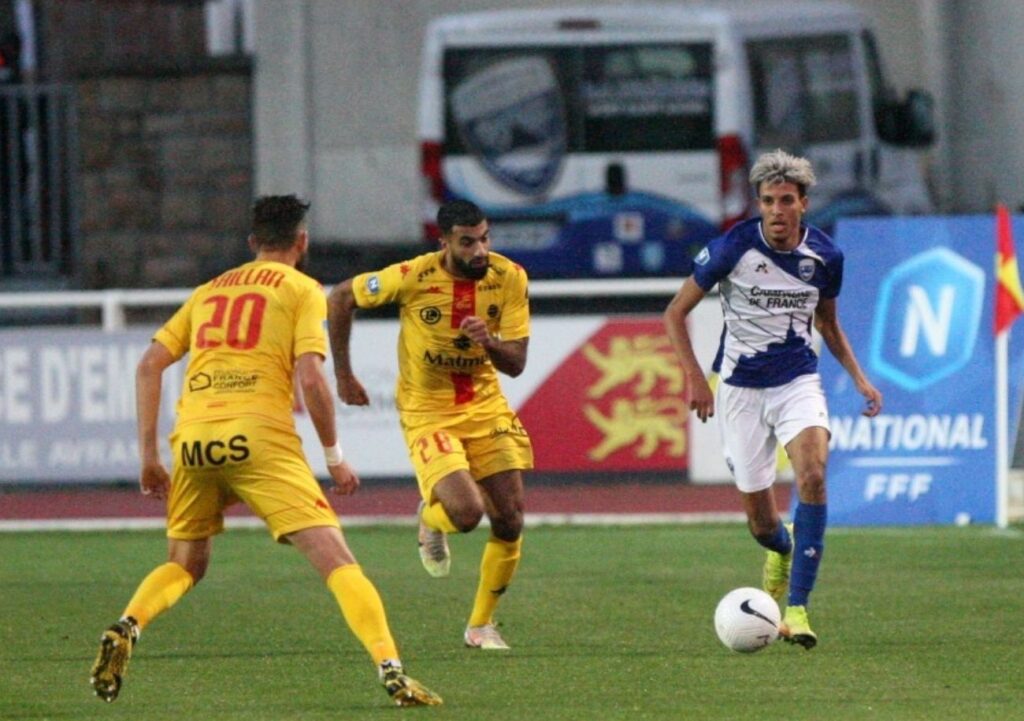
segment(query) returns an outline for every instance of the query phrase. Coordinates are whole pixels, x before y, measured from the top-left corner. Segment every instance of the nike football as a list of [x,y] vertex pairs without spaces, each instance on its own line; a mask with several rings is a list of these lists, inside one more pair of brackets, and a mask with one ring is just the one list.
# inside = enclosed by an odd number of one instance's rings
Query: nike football
[[758,651],[775,641],[779,636],[781,617],[779,606],[769,594],[762,590],[750,587],[735,589],[726,594],[717,605],[714,618],[716,631],[719,638],[725,646],[734,651],[748,653]]

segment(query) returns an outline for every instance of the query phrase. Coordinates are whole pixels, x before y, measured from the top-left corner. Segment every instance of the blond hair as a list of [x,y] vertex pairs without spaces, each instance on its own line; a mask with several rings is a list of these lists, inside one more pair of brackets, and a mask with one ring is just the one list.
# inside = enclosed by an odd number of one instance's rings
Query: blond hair
[[809,160],[788,153],[780,149],[762,154],[750,170],[749,180],[755,191],[760,191],[762,184],[775,185],[783,183],[792,183],[798,186],[801,195],[805,195],[808,188],[816,184],[816,178]]

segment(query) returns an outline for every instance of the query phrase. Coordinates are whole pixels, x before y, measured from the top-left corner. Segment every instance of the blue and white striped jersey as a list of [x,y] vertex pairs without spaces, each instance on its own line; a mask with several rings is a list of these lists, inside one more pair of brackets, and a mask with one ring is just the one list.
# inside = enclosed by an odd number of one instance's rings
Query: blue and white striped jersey
[[759,388],[783,385],[799,375],[817,372],[817,356],[812,347],[813,316],[820,298],[836,298],[841,288],[844,256],[831,239],[816,227],[804,226],[801,243],[793,251],[775,251],[764,238],[759,218],[737,224],[727,234],[712,241],[695,259],[694,280],[707,293],[718,283],[725,324],[713,368],[723,381],[735,386]]

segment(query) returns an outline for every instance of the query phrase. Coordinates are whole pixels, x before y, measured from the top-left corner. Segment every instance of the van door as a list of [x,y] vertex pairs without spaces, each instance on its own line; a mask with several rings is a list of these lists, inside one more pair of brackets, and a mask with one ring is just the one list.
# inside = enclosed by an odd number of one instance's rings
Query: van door
[[752,40],[746,44],[754,109],[754,145],[758,153],[780,148],[808,158],[813,164],[818,181],[807,221],[831,232],[838,215],[885,214],[890,212],[873,191],[873,174],[877,173],[877,153],[872,153],[872,134],[869,127],[870,107],[862,65],[854,36],[844,33],[825,34]]

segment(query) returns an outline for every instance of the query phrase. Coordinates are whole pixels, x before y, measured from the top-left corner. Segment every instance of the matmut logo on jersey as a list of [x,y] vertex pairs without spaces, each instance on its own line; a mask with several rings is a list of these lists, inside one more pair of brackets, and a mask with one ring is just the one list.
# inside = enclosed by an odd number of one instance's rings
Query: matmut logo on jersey
[[610,321],[571,353],[519,409],[520,418],[530,433],[539,469],[556,471],[679,470],[687,468],[687,407],[683,399],[683,375],[660,320]]

